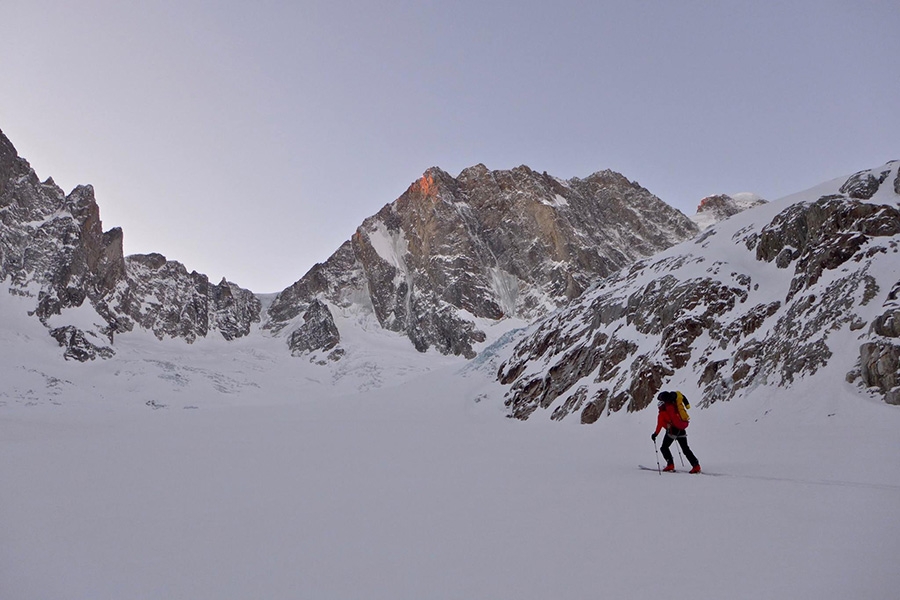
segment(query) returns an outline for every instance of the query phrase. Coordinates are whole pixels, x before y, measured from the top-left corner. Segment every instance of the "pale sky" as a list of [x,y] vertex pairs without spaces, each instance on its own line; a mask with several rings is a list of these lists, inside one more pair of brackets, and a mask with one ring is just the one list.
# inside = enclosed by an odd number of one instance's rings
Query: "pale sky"
[[364,219],[398,197],[427,167],[438,166],[452,174],[480,162],[495,170],[524,165],[567,179],[611,167],[690,215],[706,194],[752,191],[772,200],[836,177],[900,158],[900,4],[896,1],[564,1],[253,1],[2,0],[0,7],[0,127],[42,179],[51,176],[67,192],[82,182],[94,185],[105,229],[123,227],[126,253],[159,252],[217,281],[224,277],[259,293],[283,290],[338,248]]

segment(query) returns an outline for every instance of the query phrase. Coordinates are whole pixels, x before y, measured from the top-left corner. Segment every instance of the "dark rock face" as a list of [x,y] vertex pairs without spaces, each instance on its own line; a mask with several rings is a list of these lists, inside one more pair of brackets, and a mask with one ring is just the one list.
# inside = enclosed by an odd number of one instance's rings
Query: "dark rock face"
[[260,303],[250,292],[224,281],[218,286],[210,285],[205,275],[186,272],[183,266],[158,255],[123,257],[123,231],[117,227],[104,232],[92,186],[78,186],[68,196],[50,179],[41,183],[27,162],[19,157],[9,140],[0,132],[0,281],[9,280],[9,292],[37,299],[34,313],[46,326],[52,317],[54,321],[65,320],[65,310],[89,304],[97,313],[96,331],[82,331],[70,326],[54,327],[51,335],[67,348],[65,357],[80,360],[111,357],[114,334],[129,331],[136,325],[153,330],[157,336],[181,337],[190,342],[215,330],[230,339],[249,334],[251,322],[259,322]]
[[289,339],[289,346],[293,355],[297,356],[317,350],[329,351],[336,346],[340,340],[339,333],[330,311],[326,305],[320,301],[314,300],[307,309],[303,317],[303,324],[292,332]]
[[67,196],[50,180],[40,183],[25,161],[17,158],[12,161],[2,161],[10,167],[8,172],[0,174],[0,180],[4,181],[0,198],[0,242],[2,249],[1,277],[10,279],[13,288],[23,292],[32,282],[42,287],[36,314],[42,319],[58,314],[62,309],[80,306],[88,297],[97,300],[110,291],[124,272],[121,229],[114,229],[103,233],[99,218],[99,211],[91,186],[80,186]]
[[218,285],[210,284],[207,276],[194,272],[189,273],[181,263],[168,260],[160,254],[133,255],[126,258],[126,285],[109,299],[116,307],[117,325],[129,331],[134,324],[151,331],[160,339],[167,337],[183,338],[190,343],[216,330],[226,339],[230,340],[247,335],[253,322],[258,322],[261,309],[260,302],[252,293],[224,280]]
[[706,197],[702,199],[698,207],[698,212],[705,212],[712,213],[722,218],[726,218],[742,212],[736,207],[732,198],[727,195],[721,194]]
[[840,192],[847,195],[852,198],[866,200],[871,199],[891,172],[890,163],[885,168],[876,173],[871,170],[863,171],[857,173],[851,176],[840,188]]
[[860,374],[864,385],[869,388],[874,388],[884,395],[885,401],[891,404],[900,405],[900,280],[891,289],[883,306],[884,311],[873,320],[869,334],[870,340],[860,346]]
[[[855,182],[845,194],[835,194],[787,206],[767,223],[740,228],[727,240],[718,231],[636,264],[608,278],[565,309],[537,322],[528,336],[518,342],[498,371],[498,382],[509,387],[505,399],[511,417],[524,419],[545,408],[556,421],[579,411],[582,423],[594,423],[603,413],[646,408],[666,382],[680,381],[703,390],[698,406],[735,397],[760,385],[790,385],[796,378],[812,376],[827,366],[851,370],[857,361],[855,377],[890,403],[900,403],[900,283],[896,283],[896,256],[900,250],[900,198],[893,204],[870,203],[849,197],[849,192],[862,193]],[[858,356],[843,343],[833,344],[834,332],[854,332],[860,342]],[[887,286],[892,289],[880,313],[873,302]],[[893,162],[874,178],[883,182],[898,165]],[[867,172],[850,180],[870,183]],[[775,299],[771,282],[783,282]],[[776,273],[790,269],[793,275],[786,278]]]
[[124,274],[124,260],[122,254],[122,232],[118,228],[103,233],[93,191],[90,186],[79,186],[67,196],[49,179],[41,184],[26,161],[20,158],[7,138],[0,132],[0,281],[9,280],[9,293],[36,298],[34,313],[44,324],[67,309],[79,307],[87,301],[95,307],[99,316],[101,337],[89,343],[76,328],[55,327],[53,337],[67,348],[66,357],[83,360],[111,354],[111,348],[102,344],[109,343],[111,314],[104,300]]
[[275,332],[300,325],[296,320],[317,297],[337,307],[361,306],[372,313],[382,328],[406,335],[420,352],[433,347],[446,354],[474,357],[473,345],[486,339],[475,319],[497,320],[507,316],[533,318],[580,295],[594,278],[607,274],[697,233],[695,224],[635,183],[609,170],[585,178],[565,181],[521,167],[508,171],[491,171],[480,165],[464,170],[457,178],[433,167],[394,202],[363,222],[354,235],[333,255],[279,295],[269,309],[264,327]]
[[825,196],[810,205],[802,204],[794,205],[782,213],[761,231],[757,248],[757,259],[769,262],[777,259],[779,268],[785,268],[795,262],[795,275],[788,298],[816,283],[823,272],[837,268],[855,256],[862,247],[870,242],[871,237],[890,237],[900,233],[900,211],[895,207],[887,205],[877,205],[848,200],[841,196]]
[[50,330],[50,335],[59,342],[60,346],[65,348],[64,357],[67,360],[73,359],[82,362],[95,359],[99,357],[104,358],[109,358],[114,355],[114,351],[108,346],[99,346],[89,341],[88,336],[83,331],[72,326],[65,326]]
[[218,285],[209,285],[209,330],[217,330],[225,340],[231,340],[250,335],[252,324],[260,322],[261,303],[255,294],[223,278]]
[[876,388],[884,394],[885,403],[896,405],[900,405],[900,365],[900,344],[889,344],[881,342],[863,344],[860,349],[860,357],[862,365],[862,379],[866,386]]
[[[693,354],[693,341],[716,324],[716,319],[747,299],[747,289],[741,285],[728,285],[710,278],[682,281],[671,275],[664,275],[622,297],[616,276],[611,278],[582,302],[551,317],[528,339],[516,347],[511,358],[502,366],[499,375],[500,383],[513,383],[505,401],[513,418],[527,418],[536,408],[548,408],[557,397],[569,391],[573,384],[588,378],[600,387],[592,393],[590,410],[596,410],[598,403],[615,411],[627,406],[629,411],[641,410],[649,405],[665,379],[688,363]],[[652,354],[638,354],[639,345],[614,334],[623,325],[640,335],[655,339],[656,345]],[[525,375],[525,365],[549,358],[552,364],[540,380]],[[626,280],[649,266],[642,261],[618,276]],[[567,414],[565,403],[554,417],[559,420]],[[664,264],[649,265],[655,271],[666,272]],[[596,421],[591,414],[581,417],[584,422]]]

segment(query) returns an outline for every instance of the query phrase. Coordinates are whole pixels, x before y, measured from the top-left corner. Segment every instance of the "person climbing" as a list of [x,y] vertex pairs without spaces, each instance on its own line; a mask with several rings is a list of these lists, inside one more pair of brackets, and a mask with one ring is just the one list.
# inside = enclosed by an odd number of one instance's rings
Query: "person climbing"
[[685,396],[680,392],[662,391],[657,395],[659,411],[656,430],[650,437],[655,442],[660,431],[665,428],[666,432],[660,450],[666,462],[666,466],[663,471],[675,471],[674,462],[670,447],[673,442],[677,440],[684,454],[692,466],[690,473],[701,473],[701,468],[699,462],[689,447],[687,442],[686,429],[689,424],[689,417],[686,410],[690,405]]

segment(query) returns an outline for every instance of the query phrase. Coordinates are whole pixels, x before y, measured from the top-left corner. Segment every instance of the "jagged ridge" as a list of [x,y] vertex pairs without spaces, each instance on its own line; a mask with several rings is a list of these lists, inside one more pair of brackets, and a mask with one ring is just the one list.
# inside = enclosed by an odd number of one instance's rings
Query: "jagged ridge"
[[[9,280],[10,293],[37,298],[33,314],[50,329],[50,333],[65,349],[65,357],[84,361],[114,355],[112,344],[115,334],[131,331],[135,325],[152,330],[157,337],[180,337],[190,342],[215,330],[228,340],[248,334],[251,322],[259,322],[260,302],[252,293],[224,280],[218,285],[210,284],[207,276],[194,272],[188,273],[184,266],[158,254],[123,257],[123,232],[119,227],[103,232],[99,209],[91,186],[78,186],[67,196],[50,178],[41,183],[28,163],[18,155],[11,142],[0,131],[0,281]],[[62,312],[83,307],[93,310],[93,326],[81,329],[65,322]]]

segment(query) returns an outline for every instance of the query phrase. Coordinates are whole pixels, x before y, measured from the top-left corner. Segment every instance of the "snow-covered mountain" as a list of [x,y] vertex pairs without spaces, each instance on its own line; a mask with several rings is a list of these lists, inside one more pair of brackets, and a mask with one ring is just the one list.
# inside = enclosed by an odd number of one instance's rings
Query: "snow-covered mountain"
[[474,357],[477,347],[488,339],[485,328],[505,318],[528,320],[544,315],[581,294],[592,281],[695,235],[698,229],[690,220],[636,183],[613,171],[598,172],[584,179],[561,180],[525,167],[494,172],[479,164],[461,172],[456,178],[437,168],[430,169],[399,198],[362,223],[353,236],[328,259],[278,295],[266,311],[263,329],[286,337],[294,354],[317,353],[337,360],[342,354],[340,339],[350,322],[336,326],[333,313],[355,314],[388,331],[403,333],[420,352],[434,347],[442,353]]
[[493,334],[545,314],[581,294],[593,281],[698,233],[691,220],[621,174],[605,171],[565,181],[521,167],[508,171],[490,171],[482,164],[465,170],[455,178],[437,168],[430,169],[399,198],[368,219],[327,261],[314,267],[291,287],[264,302],[251,292],[223,279],[218,285],[159,254],[123,256],[123,232],[117,228],[104,232],[92,187],[80,186],[67,195],[49,179],[43,183],[0,131],[0,281],[8,281],[9,292],[35,300],[31,310],[63,348],[65,357],[82,361],[113,356],[116,337],[140,329],[152,331],[157,338],[179,338],[189,343],[212,334],[230,341],[251,334],[278,338],[290,354],[307,356],[314,363],[334,362],[347,354],[347,341],[378,330],[402,334],[422,353],[432,347],[443,354],[473,357],[477,349],[497,337]]
[[[125,340],[141,332],[189,343],[212,337],[226,342],[258,337],[254,357],[281,351],[319,369],[297,376],[320,384],[353,381],[357,390],[377,386],[386,379],[447,363],[435,356],[470,358],[500,339],[480,361],[496,364],[510,414],[523,419],[543,407],[557,420],[578,412],[585,423],[625,407],[633,411],[647,406],[660,386],[673,382],[709,403],[733,398],[763,384],[785,385],[828,368],[898,404],[900,275],[898,271],[898,162],[862,172],[767,205],[752,195],[707,199],[700,207],[722,221],[692,240],[699,227],[636,183],[609,170],[565,181],[524,168],[494,172],[479,164],[454,176],[431,168],[399,198],[366,220],[339,250],[283,292],[264,298],[225,280],[217,284],[158,254],[123,256],[121,229],[103,230],[92,188],[82,185],[66,195],[50,180],[42,182],[0,133],[0,280],[18,301],[11,303],[40,323],[48,335],[39,343],[61,345],[63,356],[81,361],[112,357]],[[224,373],[167,360],[152,364],[185,380],[200,371],[212,382],[229,379]],[[261,385],[261,379],[251,377],[226,389]],[[426,354],[413,360],[405,353],[412,348]],[[525,337],[522,327],[537,318]]]
[[648,406],[663,386],[676,387],[692,394],[701,406],[736,398],[762,385],[786,387],[825,372],[840,372],[847,380],[895,405],[900,402],[900,161],[894,161],[878,168],[861,172],[731,217],[693,239],[631,266],[603,280],[569,306],[536,323],[512,346],[491,349],[491,353],[505,358],[499,368],[498,381],[508,388],[504,398],[510,415],[524,420],[539,410],[556,420],[575,413],[587,424],[618,410],[638,411]]

